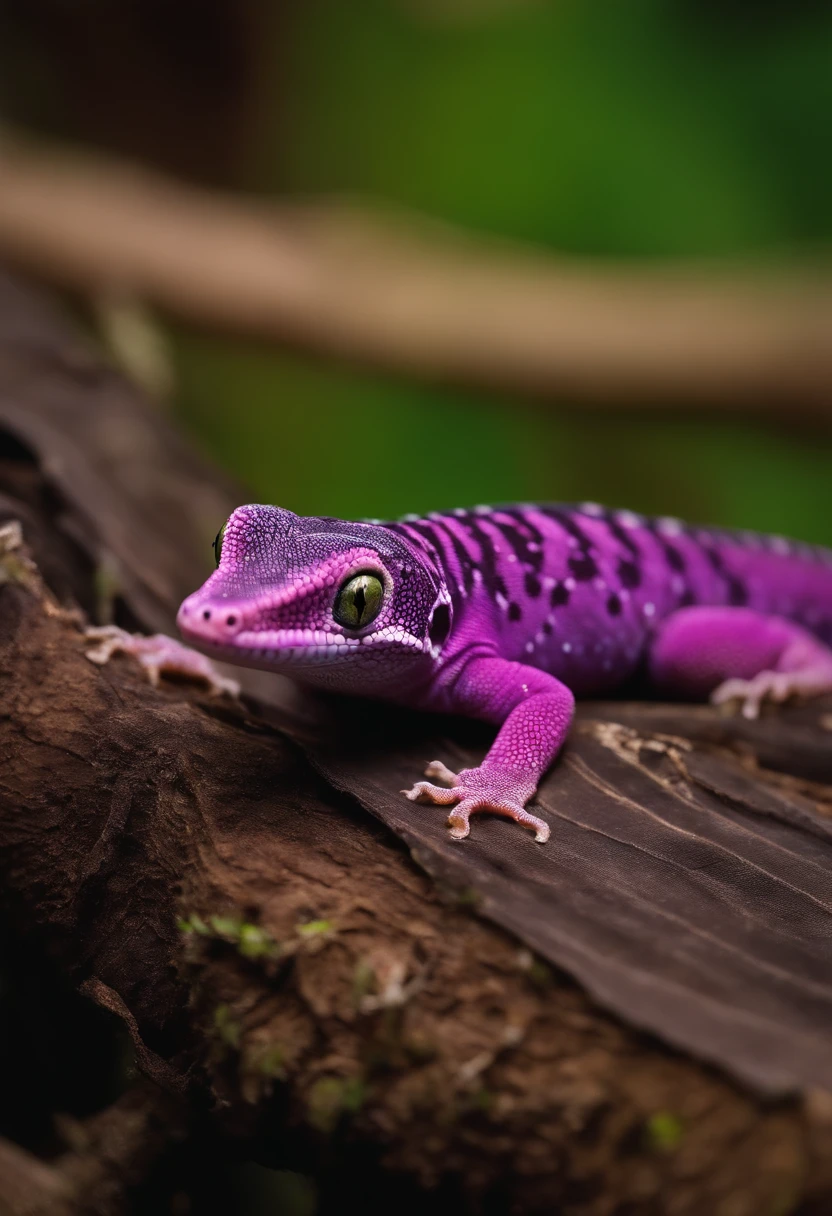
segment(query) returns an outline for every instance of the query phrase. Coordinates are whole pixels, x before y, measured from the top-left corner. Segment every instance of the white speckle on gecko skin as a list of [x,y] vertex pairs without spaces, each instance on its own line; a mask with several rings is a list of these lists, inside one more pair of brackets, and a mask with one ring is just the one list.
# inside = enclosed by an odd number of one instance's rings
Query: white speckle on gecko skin
[[585,514],[597,517],[604,514],[604,508],[599,504],[592,502],[585,502],[580,505],[580,511]]
[[651,602],[646,602],[643,607],[643,611],[644,615],[648,617],[652,617],[655,613],[655,605]]
[[577,584],[576,583],[575,579],[571,577],[567,577],[564,581],[564,587],[570,592],[574,591]]
[[526,653],[530,654],[534,652],[535,645],[534,641],[530,641],[526,643],[525,649]]
[[618,523],[627,528],[638,528],[643,522],[643,518],[637,514],[629,511],[624,510],[617,513],[616,518]]
[[562,649],[564,653],[571,653],[572,649],[572,645],[568,642],[564,642],[562,645]]
[[661,517],[658,522],[658,528],[663,534],[671,536],[677,536],[682,534],[684,530],[684,526],[681,521],[673,517]]

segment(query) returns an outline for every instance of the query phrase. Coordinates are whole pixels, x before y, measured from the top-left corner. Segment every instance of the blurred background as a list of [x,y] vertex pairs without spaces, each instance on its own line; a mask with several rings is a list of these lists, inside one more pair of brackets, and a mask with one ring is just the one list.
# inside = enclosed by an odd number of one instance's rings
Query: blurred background
[[[820,0],[352,0],[0,0],[0,258],[57,287],[91,333],[254,498],[306,513],[382,518],[484,501],[593,500],[719,524],[778,532],[832,545],[832,156],[832,5]],[[113,1100],[132,1070],[123,1030],[55,980],[35,1003],[49,1014],[34,1020],[25,1012],[29,961],[10,947],[4,958],[0,1010],[7,1102],[0,1104],[0,1131],[41,1152],[53,1143],[52,1111],[79,1118]],[[209,1139],[186,1145],[171,1175],[137,1203],[136,1211],[212,1211],[312,1213],[322,1180],[228,1164]]]
[[[485,501],[586,499],[832,543],[832,314],[825,274],[832,231],[832,7],[820,0],[509,0],[177,0],[1,0],[0,22],[0,149],[0,254],[70,289],[103,342],[159,395],[204,448],[262,499],[305,513],[386,517]],[[69,147],[107,160],[127,158],[186,190],[167,238],[161,232],[175,200],[142,218],[143,178],[124,217],[105,180],[84,232],[95,235],[108,215],[116,232],[104,256],[59,233],[66,177],[50,177],[54,156]],[[151,267],[154,221],[175,283]],[[201,232],[199,208],[222,195],[224,210]],[[265,230],[272,219],[281,239],[271,262]],[[8,144],[35,138],[34,153],[15,157]],[[248,219],[261,225],[260,244],[246,240]]]

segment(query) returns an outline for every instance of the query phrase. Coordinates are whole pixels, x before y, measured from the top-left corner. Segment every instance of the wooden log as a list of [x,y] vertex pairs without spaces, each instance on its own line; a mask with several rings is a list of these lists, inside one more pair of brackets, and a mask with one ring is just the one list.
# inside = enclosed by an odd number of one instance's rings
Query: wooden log
[[[560,822],[547,852],[497,821],[479,821],[472,848],[449,845],[437,812],[394,800],[394,786],[428,745],[476,753],[484,738],[466,726],[400,716],[384,738],[371,708],[297,709],[280,695],[277,706],[213,698],[195,686],[167,683],[153,690],[131,658],[96,667],[85,658],[82,610],[109,604],[147,627],[164,626],[185,580],[198,581],[192,549],[210,489],[217,507],[234,497],[119,377],[101,367],[33,295],[0,282],[0,489],[6,523],[0,571],[0,871],[17,931],[38,938],[78,986],[126,1020],[143,1070],[174,1099],[212,1110],[218,1126],[266,1160],[317,1170],[330,1211],[348,1187],[360,1187],[370,1212],[382,1177],[436,1189],[438,1206],[569,1213],[747,1213],[825,1210],[832,1200],[832,1115],[825,1085],[829,1040],[818,1025],[828,984],[822,864],[830,847],[822,813],[832,794],[821,782],[828,708],[806,707],[786,715],[792,756],[772,719],[738,740],[729,721],[701,707],[588,706],[569,752],[543,789],[543,804]],[[725,979],[724,947],[742,921],[749,932],[737,966],[740,1009],[757,993],[772,1036],[777,1014],[782,1033],[745,1049],[730,1020],[730,991],[719,1009],[725,1034],[700,1041],[627,1005],[626,986],[667,967],[676,941],[676,976],[691,1002],[708,997],[708,967]],[[656,840],[622,838],[656,816],[676,835],[679,799],[701,826],[683,828],[698,850],[674,859],[673,881],[726,910],[693,968],[686,965],[697,926],[692,914],[673,937],[662,923],[658,878],[637,919],[620,920],[635,903],[632,865]],[[620,945],[591,976],[575,956],[592,943],[571,928],[581,885],[587,901],[606,896]],[[778,900],[752,904],[765,861],[773,883],[793,883],[788,933]],[[154,499],[161,483],[180,504],[178,539]],[[754,747],[774,746],[785,776],[754,768]],[[561,888],[532,868],[545,862],[561,871]],[[636,810],[612,821],[609,802]],[[594,992],[606,1011],[569,977],[566,968]]]

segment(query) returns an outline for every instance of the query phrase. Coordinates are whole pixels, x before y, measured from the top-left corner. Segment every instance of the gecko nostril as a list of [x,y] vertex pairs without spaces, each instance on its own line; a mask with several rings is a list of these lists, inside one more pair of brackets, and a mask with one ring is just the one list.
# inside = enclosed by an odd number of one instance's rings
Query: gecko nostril
[[237,620],[236,616],[230,614],[226,619],[226,624],[231,627],[235,625]]
[[207,609],[203,611],[203,619],[207,621],[208,620],[210,619],[211,614],[210,610]]

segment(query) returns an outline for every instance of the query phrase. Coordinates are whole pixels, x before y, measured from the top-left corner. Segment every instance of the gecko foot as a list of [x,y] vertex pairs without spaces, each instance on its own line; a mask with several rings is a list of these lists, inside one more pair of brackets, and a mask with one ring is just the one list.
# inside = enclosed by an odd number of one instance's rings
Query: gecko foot
[[130,633],[115,626],[88,627],[85,631],[86,639],[100,643],[86,652],[86,658],[99,665],[105,665],[115,653],[124,653],[134,656],[146,672],[151,685],[158,686],[162,672],[183,676],[206,683],[210,692],[216,695],[227,694],[236,698],[241,689],[237,682],[220,675],[207,657],[162,634],[147,636]]
[[448,821],[452,838],[462,840],[469,835],[471,813],[488,812],[504,816],[534,831],[536,842],[544,843],[549,839],[550,829],[546,822],[524,810],[524,803],[535,794],[535,788],[524,775],[501,767],[482,767],[465,770],[455,774],[439,761],[432,761],[425,771],[426,777],[445,782],[452,788],[444,788],[425,781],[418,782],[409,790],[401,791],[409,800],[440,805],[453,805]]
[[742,702],[742,715],[748,719],[756,719],[759,715],[761,704],[766,700],[781,704],[792,696],[815,696],[832,690],[832,673],[821,668],[787,672],[764,671],[749,680],[735,678],[724,681],[711,694],[711,703],[722,704],[736,700]]

